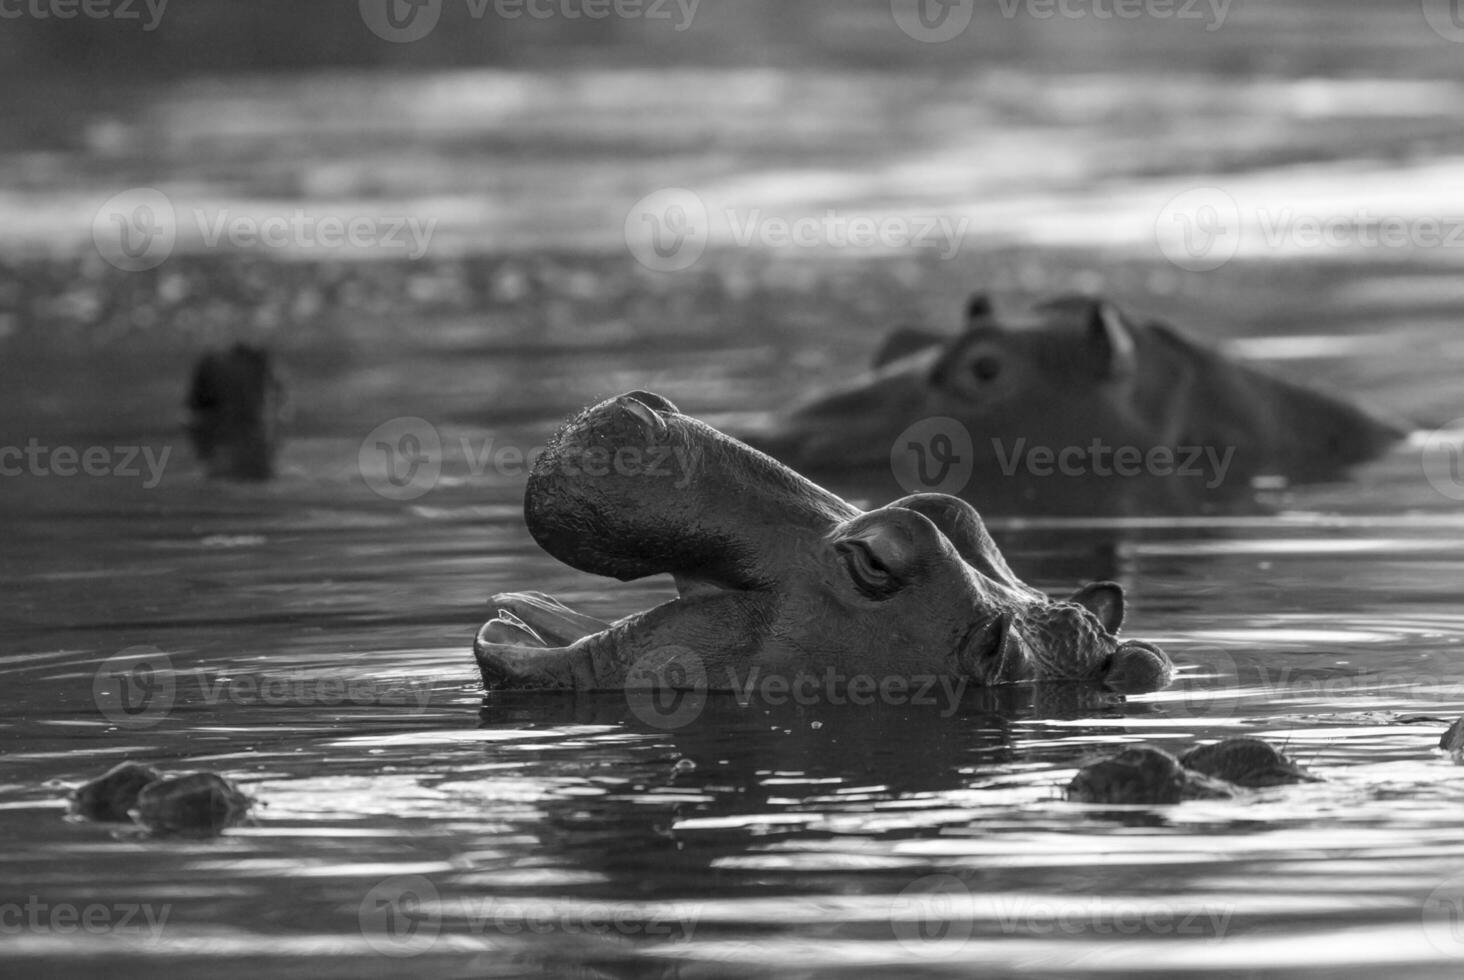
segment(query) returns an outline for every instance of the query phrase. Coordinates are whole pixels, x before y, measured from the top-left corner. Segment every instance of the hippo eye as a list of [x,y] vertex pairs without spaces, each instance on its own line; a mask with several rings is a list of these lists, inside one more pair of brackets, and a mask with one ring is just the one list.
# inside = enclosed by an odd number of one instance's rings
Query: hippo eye
[[978,381],[987,382],[995,380],[1001,373],[1001,362],[995,357],[987,355],[976,358],[970,366],[970,372]]
[[900,588],[894,572],[881,560],[867,542],[855,538],[840,543],[836,546],[856,588],[867,597],[878,600],[887,598]]

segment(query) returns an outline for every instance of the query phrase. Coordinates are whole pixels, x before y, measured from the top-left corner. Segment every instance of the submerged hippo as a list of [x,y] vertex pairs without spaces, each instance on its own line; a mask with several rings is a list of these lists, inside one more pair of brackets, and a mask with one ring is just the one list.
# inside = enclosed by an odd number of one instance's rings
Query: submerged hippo
[[[935,463],[971,456],[971,473],[959,492],[977,495],[984,509],[1099,513],[1117,510],[1188,510],[1249,496],[1254,480],[1267,476],[1301,483],[1335,477],[1349,466],[1376,457],[1406,435],[1409,427],[1374,415],[1338,397],[1295,384],[1233,359],[1156,321],[1135,322],[1112,303],[1089,297],[1065,297],[1040,304],[1022,319],[999,318],[984,294],[969,302],[966,329],[955,337],[905,328],[889,337],[870,372],[806,399],[745,438],[795,468],[818,475],[891,474],[892,453],[918,452],[919,473],[945,474]],[[904,489],[936,488],[936,480],[901,478]],[[930,440],[932,432],[943,433],[944,447]],[[910,433],[920,422],[932,430]]]
[[207,353],[197,361],[185,405],[188,413],[186,432],[203,467],[210,477],[239,480],[266,480],[272,478],[279,443],[278,428],[284,409],[284,390],[267,350],[240,342],[227,350]]
[[1225,799],[1244,795],[1248,789],[1320,780],[1265,741],[1254,737],[1235,737],[1195,748],[1178,758],[1162,750],[1146,746],[1134,747],[1080,769],[1067,788],[1068,800],[1087,803],[1157,805],[1196,799]]
[[104,822],[133,823],[158,835],[212,836],[245,820],[254,801],[229,780],[212,772],[198,772],[170,777],[147,765],[126,760],[102,775],[76,788],[70,795],[70,816]]
[[1125,693],[1158,689],[1170,682],[1172,665],[1157,647],[1116,637],[1125,612],[1122,589],[1111,582],[1092,585],[1059,602],[1025,585],[1009,569],[973,506],[940,493],[914,495],[865,513],[763,454],[685,414],[659,395],[636,391],[595,405],[563,425],[536,463],[526,489],[525,516],[531,534],[548,553],[576,569],[627,581],[667,572],[674,577],[679,598],[611,624],[575,612],[542,594],[518,593],[493,597],[498,614],[479,631],[474,648],[486,688],[618,689],[647,668],[666,686],[734,690],[756,677],[956,678],[984,685],[1041,680],[1091,681]]

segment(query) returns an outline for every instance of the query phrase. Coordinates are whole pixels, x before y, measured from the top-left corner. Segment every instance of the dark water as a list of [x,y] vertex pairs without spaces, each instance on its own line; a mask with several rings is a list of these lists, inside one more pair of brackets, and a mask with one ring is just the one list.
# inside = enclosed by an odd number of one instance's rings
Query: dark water
[[[659,730],[618,697],[483,697],[468,646],[492,592],[532,587],[609,618],[668,596],[667,582],[618,585],[575,574],[538,552],[521,524],[522,468],[485,450],[532,450],[566,412],[612,392],[646,386],[715,421],[755,412],[857,367],[893,321],[950,322],[965,291],[986,283],[1013,300],[1075,286],[1099,289],[1285,370],[1436,425],[1461,415],[1458,249],[1311,249],[1270,244],[1254,228],[1234,262],[1208,274],[1177,270],[1152,245],[1153,215],[1174,192],[1218,178],[1239,199],[1348,215],[1461,215],[1459,85],[1427,28],[1354,14],[1337,36],[1378,58],[1351,74],[1332,65],[1242,77],[1210,65],[1167,78],[1123,71],[1070,75],[972,67],[882,77],[841,71],[690,71],[676,81],[621,71],[233,82],[143,96],[113,118],[84,120],[91,143],[61,153],[6,153],[12,253],[27,271],[0,320],[0,445],[106,449],[113,469],[144,448],[137,475],[0,478],[0,827],[0,972],[17,975],[442,976],[1033,975],[1452,976],[1464,960],[1464,850],[1457,833],[1464,775],[1433,747],[1448,720],[1464,710],[1464,493],[1451,455],[1412,443],[1344,484],[1279,495],[1275,516],[1000,523],[997,535],[1019,575],[1054,592],[1088,578],[1117,577],[1130,592],[1129,634],[1162,643],[1182,670],[1172,690],[1111,704],[1068,690],[1013,689],[903,706],[780,705],[713,698],[684,728]],[[441,216],[430,258],[415,264],[179,255],[159,270],[126,277],[84,257],[95,201],[116,192],[101,170],[167,188],[171,197],[266,213],[283,201]],[[647,273],[616,244],[627,208],[649,190],[681,184],[720,204],[970,216],[975,229],[955,259],[905,251],[831,255],[715,247],[688,273]],[[175,426],[188,364],[198,349],[229,335],[269,340],[289,370],[295,413],[281,479],[267,487],[209,485],[196,474]],[[1171,746],[1238,733],[1265,734],[1328,780],[1237,800],[1114,814],[1061,802],[1060,790],[1083,760],[1127,742]],[[212,841],[156,841],[63,820],[65,788],[124,758],[228,773],[260,800],[256,823]],[[417,417],[441,438],[441,476],[413,500],[387,499],[368,435]],[[115,710],[116,671],[162,698],[136,717]],[[140,659],[172,670],[132,674]]]

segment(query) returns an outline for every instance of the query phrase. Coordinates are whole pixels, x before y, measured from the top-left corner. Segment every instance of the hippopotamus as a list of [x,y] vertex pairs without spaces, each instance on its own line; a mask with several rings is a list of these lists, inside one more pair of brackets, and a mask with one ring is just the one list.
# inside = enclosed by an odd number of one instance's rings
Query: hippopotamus
[[637,390],[592,406],[562,426],[535,462],[524,495],[529,533],[548,554],[581,571],[628,581],[664,573],[673,576],[678,598],[610,624],[582,614],[540,593],[510,593],[492,597],[496,615],[480,629],[473,647],[486,688],[621,689],[649,667],[659,685],[736,691],[753,678],[947,678],[984,685],[1037,681],[1087,681],[1121,692],[1156,690],[1171,681],[1172,663],[1156,645],[1117,637],[1124,615],[1124,593],[1116,583],[1092,583],[1065,600],[1054,600],[1016,578],[972,505],[950,495],[917,493],[866,513],[771,458],[681,411],[662,396]]
[[210,836],[243,821],[254,801],[229,780],[213,772],[198,772],[170,777],[145,764],[125,760],[98,777],[76,788],[70,795],[69,815],[104,822],[133,823],[158,835]]
[[279,445],[278,427],[285,410],[284,388],[274,368],[271,354],[261,347],[239,343],[226,350],[206,353],[197,361],[185,405],[188,415],[185,428],[204,470],[211,477],[244,481],[266,481],[274,475],[275,460]]
[[1067,796],[1070,801],[1089,803],[1155,805],[1198,799],[1227,799],[1245,795],[1249,789],[1320,780],[1264,740],[1251,737],[1231,737],[1212,744],[1196,747],[1178,758],[1163,750],[1146,746],[1134,747],[1081,768],[1067,787]]
[[[877,473],[880,487],[898,481],[903,490],[940,489],[978,498],[983,511],[1094,513],[1202,510],[1253,498],[1253,485],[1326,480],[1381,454],[1409,433],[1410,425],[1376,415],[1338,396],[1294,383],[1228,356],[1158,321],[1135,319],[1109,300],[1086,296],[1064,296],[1038,304],[1022,317],[999,316],[988,296],[977,293],[967,304],[965,329],[953,336],[904,327],[889,336],[870,370],[845,383],[819,391],[739,434],[754,446],[811,475],[864,483]],[[965,486],[936,485],[954,462]]]

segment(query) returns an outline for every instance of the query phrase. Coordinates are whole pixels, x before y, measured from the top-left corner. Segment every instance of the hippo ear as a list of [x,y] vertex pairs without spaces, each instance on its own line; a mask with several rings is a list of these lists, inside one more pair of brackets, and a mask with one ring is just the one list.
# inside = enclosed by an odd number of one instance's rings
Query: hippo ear
[[1108,301],[1094,300],[1089,307],[1087,330],[1087,342],[1094,356],[1093,362],[1100,377],[1106,379],[1120,379],[1133,373],[1136,359],[1136,344],[1132,328],[1120,310]]
[[1123,591],[1120,585],[1110,582],[1101,582],[1088,585],[1077,591],[1069,601],[1084,607],[1094,614],[1109,633],[1117,634],[1122,624],[1125,612]]
[[966,309],[967,327],[976,325],[991,318],[993,314],[993,306],[989,296],[985,293],[977,292],[968,299]]
[[877,369],[917,352],[945,344],[945,338],[941,335],[931,331],[910,327],[898,327],[888,335],[873,359],[872,368]]

